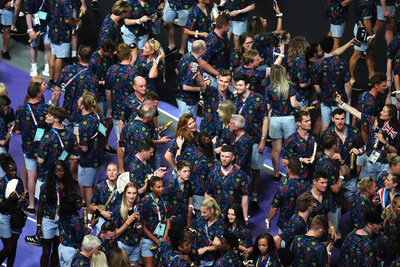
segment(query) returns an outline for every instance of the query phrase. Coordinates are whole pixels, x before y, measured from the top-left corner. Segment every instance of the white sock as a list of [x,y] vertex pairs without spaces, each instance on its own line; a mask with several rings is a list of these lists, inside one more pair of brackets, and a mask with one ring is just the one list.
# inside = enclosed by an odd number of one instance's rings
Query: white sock
[[38,70],[37,69],[37,63],[31,63],[31,65],[32,69]]
[[45,64],[44,70],[48,72],[49,70],[49,64]]
[[77,51],[71,51],[72,57],[77,57]]

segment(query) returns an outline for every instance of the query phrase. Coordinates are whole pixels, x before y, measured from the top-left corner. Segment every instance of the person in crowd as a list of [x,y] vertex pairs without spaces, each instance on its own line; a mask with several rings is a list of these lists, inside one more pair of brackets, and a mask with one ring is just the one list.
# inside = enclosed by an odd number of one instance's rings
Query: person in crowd
[[[343,100],[349,104],[351,104],[351,90],[350,75],[347,62],[345,60],[338,58],[333,54],[334,48],[334,38],[330,36],[327,36],[322,38],[319,44],[323,52],[323,56],[316,60],[313,65],[313,75],[312,79],[316,92],[320,95],[321,103],[321,113],[322,125],[321,132],[325,131],[329,126],[332,116],[331,117],[333,111],[338,108],[332,96],[336,92],[343,95]],[[347,118],[347,123],[349,124],[351,118]]]
[[184,33],[188,35],[188,42],[187,44],[188,52],[191,52],[192,48],[193,42],[198,39],[205,40],[213,28],[213,24],[215,20],[215,18],[212,10],[214,6],[212,2],[208,0],[196,0],[197,4],[194,5],[188,17],[186,25],[184,29]]
[[106,256],[103,251],[98,251],[92,255],[91,259],[91,263],[90,267],[107,267],[109,266],[107,260]]
[[84,219],[80,217],[78,212],[82,207],[82,198],[77,192],[72,192],[66,195],[62,203],[60,203],[59,214],[59,225],[60,243],[58,247],[58,252],[59,256],[60,266],[65,267],[71,266],[73,258],[79,250],[81,244],[85,236],[91,233],[93,229],[92,227],[95,226],[99,219],[93,216],[89,223],[86,229]]
[[[190,0],[179,1],[177,0],[170,0],[166,2],[163,12],[164,27],[166,31],[168,40],[168,47],[166,51],[166,55],[168,56],[171,54],[179,52],[178,59],[180,59],[185,52],[188,39],[188,36],[185,31],[185,27],[187,24],[189,16],[193,7],[194,2]],[[181,41],[180,45],[179,50],[175,47],[174,33],[174,22],[177,18],[178,22],[177,23],[181,30],[181,35],[180,33]]]
[[[399,60],[398,62],[399,54],[399,47],[400,43],[399,42],[400,38],[399,32],[400,34],[400,20],[396,22],[396,27],[397,35],[392,39],[388,45],[386,54],[387,58],[387,65],[386,69],[387,79],[387,87],[393,89],[391,94],[392,104],[396,104],[399,103],[400,95],[396,92],[400,90],[400,86],[399,65]],[[394,86],[391,86],[393,82]]]
[[356,83],[355,74],[357,63],[363,54],[365,54],[365,58],[368,70],[368,78],[371,78],[375,73],[375,53],[373,43],[375,40],[375,35],[372,22],[373,12],[375,2],[371,0],[363,0],[361,3],[361,0],[357,6],[356,4],[356,13],[354,29],[354,35],[357,39],[359,37],[358,33],[363,27],[365,32],[366,30],[368,36],[366,40],[358,40],[354,46],[354,50],[349,62],[349,68],[351,77],[350,80],[353,88],[360,89],[360,85]]
[[381,188],[377,191],[377,194],[379,198],[379,202],[382,210],[384,210],[391,205],[392,202],[395,196],[400,194],[400,174],[396,173],[390,173],[387,177],[385,181],[385,187]]
[[111,255],[109,261],[108,260],[109,267],[131,267],[129,258],[127,254],[124,250],[120,248],[116,248]]
[[[50,2],[46,1],[29,0],[25,2],[25,15],[28,35],[30,40],[29,49],[30,59],[31,65],[30,72],[30,76],[33,77],[38,75],[37,57],[38,53],[38,48],[42,39],[43,39],[44,51],[44,57],[45,67],[42,73],[43,76],[49,76],[49,59],[51,52],[51,43],[48,37],[48,29],[47,27],[51,20],[51,6]],[[33,20],[33,19],[39,10],[47,14],[45,17],[38,17],[39,21],[37,19]]]
[[368,125],[369,132],[366,153],[368,158],[363,165],[360,177],[371,177],[375,179],[384,171],[389,169],[387,158],[387,153],[398,152],[400,142],[399,141],[400,135],[398,135],[397,118],[397,109],[395,105],[391,104],[386,104],[383,108],[378,117],[374,117],[361,112],[342,101],[340,94],[335,94],[335,100],[341,108],[361,120],[361,123]]
[[375,182],[373,178],[367,177],[360,180],[357,184],[357,188],[358,186],[359,193],[356,198],[352,205],[351,214],[352,224],[353,230],[359,229],[364,227],[364,216],[366,212],[371,211],[378,211],[379,199],[376,195],[378,189]]
[[200,218],[196,220],[195,224],[193,227],[197,232],[197,240],[196,244],[198,249],[198,253],[200,257],[200,266],[213,266],[214,262],[218,257],[217,248],[220,243],[221,238],[223,233],[223,220],[221,210],[216,200],[212,198],[208,198],[203,201],[200,206],[201,216]]
[[131,64],[136,60],[138,52],[141,53],[146,42],[147,42],[150,29],[152,23],[157,19],[157,15],[152,7],[151,2],[143,1],[126,1],[131,9],[129,14],[124,20],[124,24],[121,29],[123,34],[123,39],[124,43],[130,46],[133,45],[132,53],[134,56],[132,60]]
[[36,82],[29,85],[27,89],[29,100],[25,103],[19,106],[18,107],[16,113],[16,134],[21,134],[21,144],[24,155],[24,162],[27,170],[28,180],[29,205],[26,208],[27,212],[31,214],[35,214],[35,208],[34,204],[36,183],[38,175],[37,174],[37,156],[39,145],[41,138],[44,134],[46,127],[45,117],[49,106],[41,103],[42,94],[41,83]]
[[232,115],[236,114],[236,107],[234,103],[230,100],[224,100],[219,103],[218,106],[217,112],[219,117],[219,121],[217,126],[216,129],[216,135],[214,139],[213,138],[213,143],[215,143],[215,147],[216,147],[215,151],[218,155],[220,153],[220,149],[223,144],[232,144],[234,140],[234,138],[233,134],[229,129],[229,123],[232,116]]
[[99,32],[98,46],[100,47],[103,40],[106,39],[110,39],[114,41],[116,45],[122,44],[123,42],[121,30],[119,23],[127,17],[131,11],[131,8],[127,2],[123,0],[117,0],[113,5],[111,10],[111,14],[106,15],[102,24],[100,27]]
[[[78,99],[78,108],[81,110],[82,116],[76,135],[81,152],[79,160],[79,166],[78,173],[79,185],[83,187],[82,193],[86,203],[90,203],[93,196],[93,187],[96,182],[100,172],[100,168],[103,164],[103,156],[104,152],[102,144],[106,133],[103,119],[101,118],[100,109],[96,102],[94,94],[86,92]],[[93,213],[89,206],[87,210],[89,215]]]
[[[130,162],[129,165],[129,171],[130,181],[134,183],[138,186],[138,190],[139,196],[143,196],[146,191],[147,187],[147,183],[148,179],[154,172],[149,161],[152,156],[156,153],[157,149],[157,145],[150,138],[144,138],[139,141],[138,151]],[[161,167],[155,172],[158,177],[163,178],[167,173],[167,167]]]
[[261,62],[261,58],[259,55],[258,51],[254,49],[251,49],[243,53],[243,61],[244,65],[238,67],[234,70],[235,75],[239,73],[244,73],[248,75],[250,79],[250,91],[258,93],[263,95],[265,91],[262,83],[268,74],[270,69],[268,66],[260,66]]
[[396,2],[392,1],[383,1],[381,0],[376,2],[376,17],[377,19],[374,26],[374,30],[375,34],[378,34],[384,27],[385,31],[385,40],[387,45],[390,45],[389,44],[393,38],[394,30],[394,20],[396,8]]
[[194,118],[197,114],[198,103],[200,99],[199,91],[205,91],[206,86],[202,77],[199,66],[199,60],[206,54],[207,48],[205,41],[201,40],[197,40],[193,42],[193,43],[191,52],[184,55],[178,64],[176,68],[177,78],[177,87],[176,100],[179,111],[181,117],[185,114],[191,114]]
[[[47,83],[44,77],[40,76],[35,76],[31,78],[28,86],[36,82],[40,83],[41,87],[42,96],[40,100],[41,105],[42,104],[45,104],[45,99],[44,95],[47,89],[48,88]],[[27,93],[24,100],[24,104],[25,103],[29,101],[29,96]]]
[[384,220],[383,233],[386,238],[390,237],[392,233],[393,228],[395,227],[395,222],[399,221],[400,215],[400,195],[396,195],[393,199],[391,205],[386,208],[382,214],[382,216]]
[[210,76],[212,85],[216,85],[216,78],[221,70],[229,68],[230,52],[230,45],[228,39],[227,33],[231,27],[231,18],[229,14],[224,13],[217,17],[215,27],[213,31],[209,33],[205,41],[207,49],[205,53],[199,61],[200,67],[204,70],[204,74]]
[[229,265],[236,266],[240,267],[243,266],[241,260],[236,253],[238,249],[239,245],[238,237],[233,233],[229,232],[225,232],[222,236],[220,243],[217,247],[217,249],[222,255],[222,256],[218,258],[215,262],[213,266],[219,267]]
[[342,263],[346,266],[352,266],[356,265],[367,266],[365,265],[373,266],[377,265],[377,257],[378,249],[375,245],[373,237],[378,234],[383,225],[383,220],[379,212],[373,211],[367,211],[364,216],[364,228],[358,228],[350,233],[346,238],[340,250],[341,257]]
[[62,160],[57,160],[51,166],[45,181],[41,186],[40,191],[39,203],[37,213],[36,225],[37,227],[35,236],[28,236],[25,238],[28,243],[38,243],[41,239],[42,245],[42,253],[40,263],[42,267],[49,266],[49,264],[54,267],[58,265],[59,259],[58,248],[60,243],[58,222],[60,217],[60,206],[64,204],[67,196],[75,191],[72,175],[67,165]]
[[194,264],[189,254],[191,249],[191,245],[192,245],[185,235],[185,229],[181,228],[174,227],[169,229],[168,234],[171,245],[171,249],[162,255],[157,255],[161,258],[162,266],[185,267],[193,266]]
[[118,143],[118,145],[121,150],[121,152],[118,156],[120,170],[129,171],[128,164],[133,157],[138,151],[138,145],[140,140],[144,138],[150,138],[151,136],[150,129],[148,123],[154,118],[155,110],[153,106],[146,105],[142,105],[138,110],[137,115],[134,120],[133,120],[127,124],[125,124],[121,131],[121,134]]
[[349,174],[349,168],[341,157],[340,153],[336,152],[339,150],[339,138],[336,133],[326,133],[322,139],[324,150],[321,154],[316,164],[316,170],[320,170],[326,172],[328,176],[328,184],[327,193],[330,198],[330,211],[328,214],[329,218],[337,233],[339,232],[341,214],[342,202],[341,197],[341,193],[344,176]]
[[107,178],[100,182],[98,182],[94,188],[93,196],[90,203],[90,208],[96,215],[96,213],[100,215],[99,221],[96,225],[97,229],[97,232],[100,232],[103,224],[106,220],[110,220],[112,213],[113,206],[117,204],[119,198],[119,194],[116,186],[118,175],[118,168],[117,164],[112,162],[108,164],[106,168],[106,172]]
[[351,2],[351,0],[328,0],[325,8],[326,14],[330,23],[330,29],[327,35],[332,37],[334,41],[333,49],[339,48],[340,44],[340,40],[343,36],[344,31],[348,16],[348,6]]
[[1,20],[2,20],[0,24],[1,24],[3,31],[3,48],[1,52],[3,58],[7,60],[11,60],[11,57],[8,50],[10,41],[11,39],[11,27],[13,23],[14,19],[14,4],[16,4],[12,1],[7,1],[9,2],[2,2],[0,5],[0,9],[2,16]]
[[0,153],[7,153],[7,145],[9,142],[14,131],[14,126],[9,127],[6,120],[8,111],[11,103],[11,101],[9,97],[5,95],[0,95]]
[[282,248],[280,247],[290,248],[294,239],[296,235],[302,235],[307,233],[308,229],[308,218],[311,213],[313,209],[313,197],[310,193],[306,192],[299,196],[296,201],[297,214],[294,214],[287,225],[287,227],[282,230],[283,231],[274,237],[275,245],[277,249]]
[[274,179],[279,182],[280,178],[279,169],[280,161],[280,156],[282,148],[282,138],[287,139],[296,131],[296,125],[294,117],[295,111],[300,109],[301,107],[296,98],[296,92],[293,84],[288,81],[285,68],[283,66],[274,64],[270,70],[270,78],[271,82],[265,91],[265,96],[270,119],[269,130],[269,134],[272,139],[272,147],[271,158],[274,170]]
[[202,132],[197,135],[197,147],[187,149],[183,152],[184,139],[177,139],[177,145],[178,147],[176,160],[184,160],[188,162],[193,167],[190,172],[190,182],[192,186],[193,194],[193,207],[195,211],[200,212],[200,205],[204,199],[204,195],[206,191],[206,186],[208,178],[210,174],[214,169],[215,163],[215,159],[213,145],[211,138],[207,133]]
[[138,189],[136,184],[129,182],[125,186],[121,201],[113,210],[112,215],[112,219],[115,223],[117,228],[116,231],[116,235],[118,239],[118,244],[120,248],[124,249],[128,256],[132,266],[136,266],[140,259],[140,236],[142,232],[142,226],[140,221]]
[[235,49],[231,54],[230,61],[230,65],[229,70],[232,72],[240,66],[243,66],[244,64],[243,58],[243,54],[248,51],[253,49],[254,45],[254,42],[253,37],[250,33],[244,32],[238,37],[238,45]]
[[242,257],[247,258],[252,250],[252,238],[250,229],[249,229],[243,216],[243,211],[241,205],[234,203],[229,206],[224,221],[224,232],[234,233],[239,240],[237,248],[240,252],[244,254]]
[[351,158],[352,157],[360,157],[364,152],[364,143],[359,129],[345,123],[347,115],[343,109],[339,108],[332,111],[332,119],[333,125],[323,132],[323,136],[329,133],[335,133],[339,138],[339,143],[338,152],[340,153],[340,157],[344,160],[346,166],[350,167],[349,175],[342,175],[346,178],[342,182],[342,191],[344,191],[344,200],[348,203],[354,202],[356,191],[356,185],[358,174],[356,166],[356,162],[353,158],[353,164]]
[[296,207],[296,202],[297,198],[309,189],[309,183],[303,178],[299,177],[300,172],[301,168],[301,163],[297,157],[290,157],[287,167],[287,172],[288,178],[284,183],[280,185],[274,195],[266,222],[266,227],[267,232],[273,219],[277,215],[278,209],[280,210],[277,225],[281,231],[285,230],[289,225],[290,220],[292,219],[295,213]]
[[[276,266],[278,263],[278,257],[273,237],[268,233],[263,233],[258,235],[254,243],[252,252],[249,257],[253,262],[254,266]],[[245,264],[246,267],[250,265],[246,264]]]
[[51,53],[49,59],[49,88],[54,88],[55,84],[58,80],[64,63],[64,59],[70,57],[70,52],[72,36],[72,32],[76,27],[81,20],[80,18],[73,18],[74,1],[64,1],[58,0],[52,3],[52,13],[51,20],[48,25],[48,37],[51,43]]
[[326,218],[322,215],[318,215],[312,220],[310,229],[308,230],[306,234],[296,236],[293,242],[291,249],[294,256],[294,261],[292,266],[329,266],[330,262],[330,256],[333,246],[331,242],[326,246],[321,239],[328,230],[328,223]]
[[152,38],[145,43],[143,47],[143,51],[138,57],[135,63],[136,69],[136,74],[142,77],[145,77],[147,83],[147,87],[149,91],[156,92],[156,83],[158,76],[159,78],[161,73],[163,76],[163,81],[165,84],[165,55],[160,43],[160,42]]
[[210,173],[206,183],[205,192],[205,199],[212,197],[217,200],[223,214],[226,214],[230,204],[236,203],[241,205],[243,210],[243,215],[246,221],[248,221],[248,192],[247,183],[248,179],[246,174],[242,171],[234,166],[233,162],[235,158],[234,153],[234,148],[229,145],[222,145],[220,156],[221,162],[221,168],[216,168]]
[[[64,108],[58,107],[50,107],[45,119],[46,123],[51,126],[51,130],[46,132],[43,136],[40,142],[37,159],[39,166],[39,172],[38,177],[41,182],[45,181],[48,172],[52,164],[57,160],[67,161],[69,159],[73,167],[80,154],[76,137],[74,134],[65,129],[62,123],[67,117],[67,113]],[[74,180],[76,175],[75,173]]]
[[377,187],[380,189],[384,187],[385,186],[384,182],[387,178],[390,173],[400,173],[400,156],[396,153],[391,153],[389,154],[388,154],[387,158],[389,166],[389,170],[381,173],[376,180]]
[[97,252],[101,243],[99,239],[95,236],[91,235],[87,235],[83,238],[82,247],[82,251],[81,251],[74,256],[71,267],[90,267],[91,256]]
[[229,124],[229,131],[233,133],[235,137],[232,143],[234,150],[235,159],[234,163],[236,167],[241,169],[243,171],[250,177],[251,173],[250,171],[252,150],[252,143],[250,135],[246,132],[245,128],[246,122],[245,118],[241,115],[233,114],[231,117]]
[[[111,220],[106,220],[101,227],[101,230],[98,234],[98,238],[100,239],[101,243],[98,250],[104,252],[109,260],[114,251],[120,249],[117,242],[116,230],[116,226],[114,222]],[[129,262],[129,258],[127,257],[128,258],[128,262]]]
[[200,127],[200,131],[204,131],[211,135],[212,138],[214,138],[216,134],[219,127],[219,123],[218,108],[220,103],[226,100],[230,100],[233,101],[234,95],[229,91],[229,87],[232,81],[232,75],[230,71],[226,70],[221,70],[218,76],[217,81],[217,87],[207,86],[206,90],[202,94],[204,102],[202,110],[202,115]]
[[114,41],[110,39],[104,39],[101,43],[100,49],[94,52],[91,57],[89,63],[89,68],[97,77],[98,82],[99,82],[96,93],[96,99],[104,117],[104,124],[107,130],[106,133],[106,138],[104,143],[104,148],[106,152],[115,154],[116,153],[115,149],[111,148],[108,143],[109,136],[113,127],[111,112],[108,108],[106,97],[106,74],[109,67],[118,63],[117,55],[116,57],[115,52],[117,47]]
[[143,226],[143,233],[141,249],[141,254],[145,267],[154,266],[154,252],[149,248],[151,248],[167,238],[170,225],[170,220],[167,216],[167,208],[162,195],[164,187],[162,178],[152,175],[147,184],[147,192],[140,202],[139,209]]
[[[164,156],[170,167],[175,170],[176,169],[176,165],[175,161],[178,150],[181,150],[181,155],[183,155],[186,149],[192,149],[196,147],[197,131],[197,124],[195,118],[191,115],[185,112],[179,119],[173,144],[169,147]],[[179,147],[177,143],[178,139],[184,142]]]
[[[16,257],[17,245],[19,237],[23,229],[11,224],[11,214],[14,209],[20,208],[21,205],[25,203],[27,196],[24,194],[22,180],[17,175],[17,167],[15,162],[11,155],[4,153],[0,154],[0,165],[5,174],[0,177],[0,227],[1,225],[0,236],[3,244],[3,248],[0,252],[0,262],[3,263],[7,258],[7,266],[13,266]],[[6,193],[7,184],[13,179],[17,179],[18,182],[14,191],[7,196]]]
[[314,134],[311,130],[311,120],[310,113],[305,110],[299,110],[295,115],[295,121],[298,128],[296,132],[295,132],[286,139],[285,140],[282,151],[282,165],[287,166],[289,158],[294,156],[298,157],[303,167],[302,168],[300,173],[300,177],[309,178],[313,172],[314,168],[314,164],[319,140],[318,136]]
[[120,62],[116,64],[109,67],[107,71],[105,81],[106,85],[106,98],[107,104],[113,120],[114,130],[116,134],[118,142],[120,137],[119,120],[123,117],[124,113],[123,105],[126,100],[128,96],[134,92],[133,87],[134,82],[135,74],[134,68],[130,65],[131,59],[131,52],[129,46],[126,44],[119,44],[117,48],[117,54]]
[[249,90],[250,84],[248,75],[240,73],[234,77],[235,82],[234,87],[237,92],[237,95],[234,102],[237,110],[237,113],[245,118],[247,122],[245,128],[246,131],[252,138],[253,145],[252,150],[251,171],[252,175],[251,188],[252,196],[251,209],[254,213],[259,209],[258,202],[258,190],[261,177],[260,174],[261,167],[263,166],[263,152],[266,146],[266,141],[269,121],[268,119],[267,108],[264,101],[264,97],[256,93]]
[[253,48],[257,50],[262,60],[262,65],[266,65],[271,66],[274,64],[281,64],[285,58],[285,45],[290,43],[290,34],[286,32],[283,34],[282,30],[283,20],[283,12],[282,14],[279,7],[277,3],[273,8],[276,14],[277,20],[277,25],[275,31],[271,32],[266,32],[267,24],[267,19],[258,16],[254,16],[250,22],[248,26],[248,33],[253,37],[254,41]]
[[191,181],[190,177],[191,175],[191,164],[186,161],[182,160],[177,162],[177,173],[178,177],[171,180],[167,183],[165,187],[163,192],[163,196],[166,202],[168,214],[168,218],[175,217],[180,217],[186,220],[189,228],[191,225],[191,220],[193,216],[194,210],[193,201],[194,185],[196,182]]
[[[12,128],[14,124],[15,126],[16,115],[13,108],[9,105],[5,107],[4,108],[4,119],[7,125],[7,129],[12,132],[14,132],[15,128],[16,127]],[[5,86],[1,86],[2,83],[0,83],[0,96],[4,96],[9,97],[7,87],[3,84]],[[6,150],[7,150],[8,152],[10,143],[11,137],[5,145]]]
[[63,69],[57,82],[52,97],[51,103],[58,106],[61,93],[64,92],[63,108],[69,113],[67,119],[63,122],[67,130],[74,133],[77,129],[82,116],[78,104],[79,98],[86,92],[96,93],[98,86],[98,81],[96,75],[89,69],[89,63],[92,52],[90,46],[81,46],[78,54],[79,64],[67,66]]

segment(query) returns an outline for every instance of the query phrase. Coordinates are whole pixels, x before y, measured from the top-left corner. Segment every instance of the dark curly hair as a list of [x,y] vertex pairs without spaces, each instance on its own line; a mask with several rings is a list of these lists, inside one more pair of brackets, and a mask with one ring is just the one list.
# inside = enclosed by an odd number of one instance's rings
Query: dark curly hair
[[252,259],[257,259],[261,254],[260,249],[259,251],[258,244],[259,240],[264,239],[266,239],[268,244],[267,253],[268,256],[271,256],[272,262],[276,260],[277,258],[276,251],[276,247],[272,235],[268,233],[261,233],[263,234],[259,234],[256,239],[253,246],[253,250],[249,258]]
[[72,192],[75,192],[74,186],[74,182],[69,168],[65,162],[60,160],[56,160],[50,168],[47,179],[46,180],[46,200],[50,203],[55,203],[57,200],[56,182],[55,169],[57,166],[61,166],[64,170],[64,176],[62,177],[63,189],[63,194],[60,194],[61,201],[67,195]]

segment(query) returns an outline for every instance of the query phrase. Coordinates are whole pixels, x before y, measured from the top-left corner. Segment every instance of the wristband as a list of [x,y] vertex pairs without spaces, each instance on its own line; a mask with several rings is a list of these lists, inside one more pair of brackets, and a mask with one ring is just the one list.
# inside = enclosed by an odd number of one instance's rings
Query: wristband
[[242,10],[238,10],[239,15],[241,12],[242,14]]
[[360,153],[361,154],[365,153],[364,152],[361,148],[359,149],[358,149]]
[[27,33],[29,33],[34,30],[33,29],[33,28],[29,29],[28,28]]
[[368,36],[367,39],[368,42],[370,39],[374,39],[375,38],[375,34],[371,35],[373,36]]
[[266,220],[265,218],[265,223],[269,229],[269,222],[268,217]]
[[41,225],[42,224],[37,224],[37,227],[40,227]]
[[195,32],[195,36],[194,34],[195,38],[198,38],[198,35],[199,31],[197,29]]
[[249,220],[249,218],[247,217],[243,219],[246,221],[244,222],[248,222]]
[[280,14],[276,14],[276,17],[281,18],[283,17],[283,13],[278,13]]
[[140,19],[137,19],[136,22],[136,24],[141,24]]
[[341,100],[338,104],[339,107],[343,109],[344,109],[344,107],[345,103]]
[[[341,175],[340,174],[339,179],[343,179],[342,180],[345,178],[343,177],[345,176]],[[333,227],[333,226],[332,225],[332,227]]]
[[328,251],[327,253],[330,257],[331,256],[331,252]]
[[335,229],[334,226],[332,226],[328,229],[331,231]]
[[206,251],[209,251],[209,247],[207,245],[206,247]]
[[188,205],[188,207],[194,209],[194,206],[192,205]]

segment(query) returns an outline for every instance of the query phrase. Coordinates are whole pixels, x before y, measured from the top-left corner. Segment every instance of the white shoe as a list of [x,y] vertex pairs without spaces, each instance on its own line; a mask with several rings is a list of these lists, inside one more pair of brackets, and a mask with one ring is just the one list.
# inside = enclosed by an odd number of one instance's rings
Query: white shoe
[[39,75],[38,74],[37,69],[31,67],[30,71],[30,75],[31,77]]
[[49,71],[45,69],[42,71],[42,75],[48,77],[49,77]]

